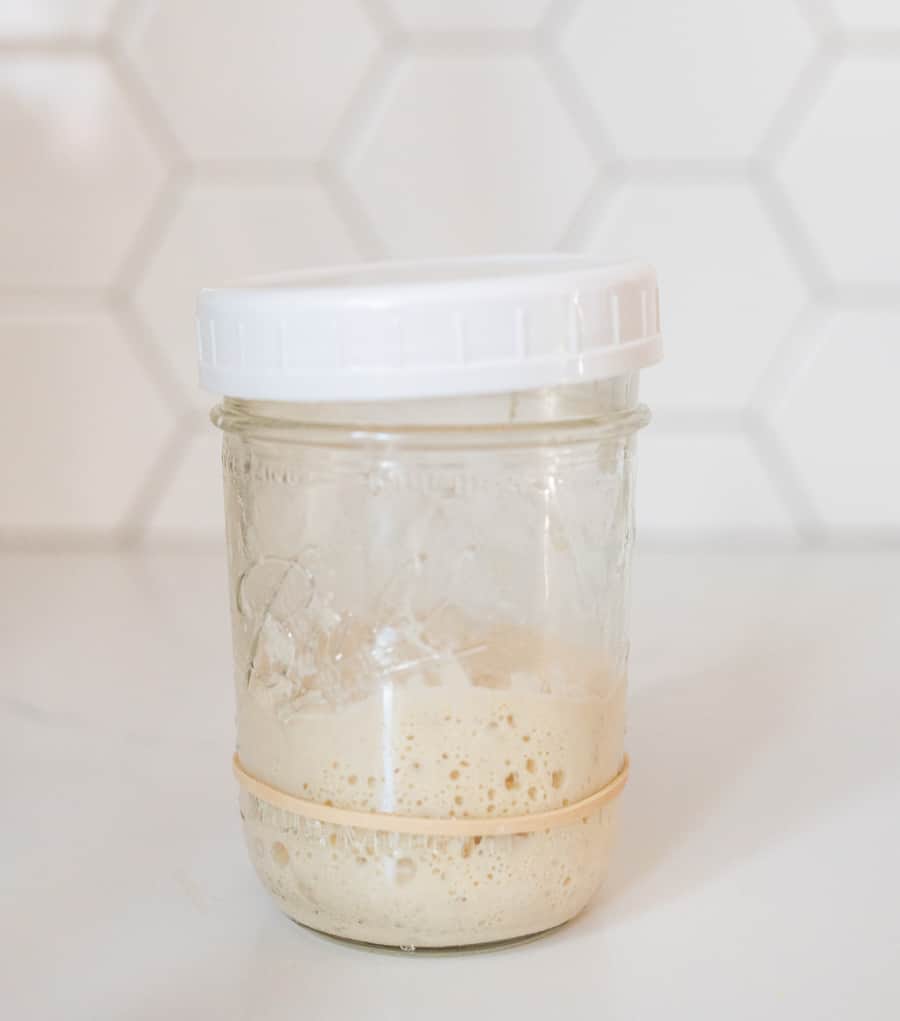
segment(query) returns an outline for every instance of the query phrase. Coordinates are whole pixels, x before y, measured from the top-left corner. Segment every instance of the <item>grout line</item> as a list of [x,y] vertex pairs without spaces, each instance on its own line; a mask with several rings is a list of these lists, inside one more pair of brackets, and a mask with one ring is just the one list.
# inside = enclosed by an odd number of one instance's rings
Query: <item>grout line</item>
[[764,469],[769,476],[776,491],[780,496],[793,522],[799,539],[806,545],[820,545],[825,541],[826,530],[810,494],[780,443],[775,432],[764,418],[748,412],[746,418],[746,431]]
[[576,74],[559,52],[552,50],[541,50],[540,60],[547,78],[554,90],[561,105],[568,115],[574,129],[596,161],[609,163],[617,160],[617,152],[590,97],[586,94]]
[[377,53],[362,76],[356,91],[349,101],[325,148],[322,162],[317,168],[317,179],[350,231],[361,254],[368,258],[384,258],[387,250],[385,243],[354,187],[351,171],[352,166],[376,127],[386,104],[389,90],[405,59],[401,49],[386,45]]
[[143,225],[121,265],[109,297],[109,306],[120,325],[133,352],[147,375],[174,414],[181,415],[191,406],[187,395],[147,324],[143,320],[137,305],[135,294],[163,239],[170,228],[183,200],[187,175],[182,168],[171,171]]
[[900,282],[896,283],[857,282],[855,283],[838,283],[835,287],[834,295],[837,302],[844,305],[853,306],[867,306],[888,309],[896,309],[900,304]]
[[536,32],[543,46],[551,48],[556,46],[562,35],[571,22],[581,4],[581,0],[551,0],[551,3],[536,27]]
[[138,8],[147,8],[146,0],[114,0],[112,7],[107,20],[106,30],[104,34],[107,39],[111,41],[123,40],[132,28],[133,23],[137,16],[136,12]]
[[824,325],[827,312],[833,303],[811,301],[805,306],[796,317],[779,342],[768,363],[764,368],[751,396],[748,407],[750,414],[769,418],[784,400],[789,387],[801,372],[801,366],[806,365],[815,355],[821,344],[818,338]]
[[397,75],[405,59],[402,51],[385,46],[373,59],[361,77],[355,93],[351,96],[331,135],[324,148],[323,159],[324,164],[339,168],[352,161],[373,130],[383,111],[389,87]]
[[10,37],[0,38],[0,56],[20,56],[24,57],[43,56],[47,57],[70,56],[99,56],[103,48],[103,33],[96,36],[68,36],[64,35],[40,37]]
[[104,314],[108,312],[107,301],[107,292],[101,288],[61,288],[31,287],[21,288],[0,286],[0,317],[37,315]]
[[702,183],[721,181],[745,180],[751,166],[748,161],[740,159],[632,159],[621,162],[623,173],[628,181],[673,183],[686,180],[692,183]]
[[203,556],[215,554],[221,555],[226,552],[226,539],[223,526],[222,536],[216,537],[210,535],[201,537],[190,533],[170,533],[163,535],[144,536],[135,548],[136,554],[176,554],[180,556]]
[[847,52],[855,56],[867,56],[877,58],[896,58],[900,53],[900,30],[894,29],[884,30],[849,30],[842,33],[842,39],[846,48]]
[[113,284],[113,294],[128,295],[137,288],[162,240],[169,229],[182,202],[187,174],[184,168],[175,168],[168,174],[128,251],[122,260]]
[[517,52],[534,49],[539,43],[541,24],[536,25],[534,29],[455,29],[419,30],[405,28],[383,0],[364,0],[364,8],[373,26],[386,44],[408,50],[429,53],[437,52],[450,54],[488,51],[492,53]]
[[756,386],[746,413],[746,428],[760,459],[781,496],[796,525],[800,539],[807,545],[821,545],[826,542],[827,530],[809,490],[781,441],[773,419],[773,414],[794,381],[802,375],[801,366],[808,363],[823,343],[821,333],[827,313],[827,305],[811,301],[803,308],[782,338]]
[[384,43],[394,43],[405,44],[406,34],[401,24],[395,17],[385,0],[361,0],[361,6],[371,25]]
[[795,7],[814,33],[821,39],[828,38],[840,32],[840,25],[830,0],[795,0]]
[[186,415],[175,419],[172,429],[165,439],[157,456],[152,463],[130,507],[113,533],[119,545],[124,548],[132,548],[141,542],[149,521],[186,456],[193,431],[190,426],[190,416]]
[[481,55],[505,55],[533,52],[540,44],[539,36],[535,30],[452,30],[446,31],[412,32],[404,36],[405,44],[418,54],[450,56]]
[[317,164],[312,160],[302,160],[247,157],[232,159],[194,159],[185,170],[185,175],[191,182],[198,179],[211,183],[225,183],[239,185],[276,185],[308,183],[316,178]]
[[118,323],[125,339],[146,375],[172,413],[178,418],[188,413],[191,406],[188,396],[184,391],[133,304],[133,296],[128,294],[110,297],[110,310]]
[[559,100],[568,113],[574,128],[582,138],[598,164],[619,164],[619,157],[614,142],[603,121],[601,113],[584,87],[580,77],[566,58],[561,47],[561,35],[581,5],[580,0],[555,0],[537,29],[541,61],[547,76],[556,91]]
[[41,530],[28,529],[22,530],[7,528],[0,530],[0,554],[17,554],[36,555],[116,553],[121,551],[121,547],[111,532],[107,530],[101,531],[83,530],[79,529]]
[[382,259],[386,257],[385,248],[363,205],[357,198],[351,187],[333,168],[321,166],[317,178],[318,184],[347,228],[360,257],[368,259]]
[[798,269],[812,298],[825,301],[832,297],[835,289],[828,270],[822,262],[818,251],[775,177],[759,164],[748,177],[782,242],[784,250]]
[[642,526],[636,535],[635,554],[639,557],[643,554],[664,554],[681,555],[745,553],[755,555],[762,553],[782,554],[808,552],[812,547],[799,544],[795,533],[790,530],[762,529],[728,530],[716,533],[702,532],[680,532],[664,529],[648,529]]
[[722,435],[727,434],[732,435],[744,431],[745,421],[743,412],[725,409],[703,408],[654,408],[652,422],[654,431],[664,435],[679,435],[701,433]]
[[605,167],[599,167],[590,186],[563,229],[555,248],[564,251],[584,251],[588,246],[596,227],[602,222],[604,215],[621,189],[623,179],[618,164],[609,164]]
[[896,528],[870,527],[857,532],[846,529],[831,529],[825,549],[838,553],[874,553],[879,554],[900,552],[900,531]]
[[150,140],[171,168],[186,164],[187,159],[180,142],[139,71],[130,58],[122,38],[111,37],[102,41],[101,48],[113,75],[117,79],[131,106]]
[[[662,529],[650,529],[642,526],[635,547],[635,555],[719,555],[726,554],[812,556],[881,555],[900,556],[900,529],[879,527],[857,530],[846,528],[829,528],[822,543],[800,543],[790,534],[764,529],[744,529],[715,534],[707,532],[675,532]],[[136,545],[124,546],[111,539],[109,533],[83,530],[26,530],[0,529],[0,555],[29,557],[103,555],[126,559],[163,555],[196,556],[203,557],[221,554],[225,544],[224,538],[172,534],[139,539]]]
[[642,528],[635,544],[636,553],[681,555],[686,554],[788,554],[799,557],[868,554],[900,554],[900,529],[880,529],[857,532],[847,529],[829,529],[822,542],[800,544],[795,538],[763,530],[743,530],[711,535],[707,533],[683,533],[679,535],[663,530],[646,531]]
[[835,72],[839,58],[837,54],[819,42],[770,122],[756,149],[755,159],[763,163],[776,161],[785,151],[823,94],[826,85]]

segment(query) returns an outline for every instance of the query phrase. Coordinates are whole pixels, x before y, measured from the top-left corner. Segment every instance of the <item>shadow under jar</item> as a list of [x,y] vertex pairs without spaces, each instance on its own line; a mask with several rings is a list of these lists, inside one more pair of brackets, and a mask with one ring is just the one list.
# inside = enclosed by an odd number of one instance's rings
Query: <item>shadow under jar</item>
[[604,880],[615,828],[616,797],[627,773],[624,738],[629,558],[632,540],[634,435],[649,417],[637,400],[638,370],[659,358],[655,277],[641,264],[603,265],[571,256],[384,265],[307,273],[245,288],[203,292],[200,305],[201,379],[225,398],[212,417],[224,431],[223,460],[237,703],[237,772],[246,840],[259,878],[290,918],[333,935],[380,945],[425,948],[465,947],[525,937],[566,922],[582,909]]

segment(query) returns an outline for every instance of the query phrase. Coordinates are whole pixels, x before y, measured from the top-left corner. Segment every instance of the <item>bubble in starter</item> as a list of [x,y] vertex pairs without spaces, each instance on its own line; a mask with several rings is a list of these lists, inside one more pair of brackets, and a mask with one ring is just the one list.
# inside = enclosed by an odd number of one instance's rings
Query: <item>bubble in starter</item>
[[414,861],[408,857],[404,857],[397,860],[395,864],[394,877],[396,883],[401,885],[410,882],[414,877],[416,873],[416,865]]

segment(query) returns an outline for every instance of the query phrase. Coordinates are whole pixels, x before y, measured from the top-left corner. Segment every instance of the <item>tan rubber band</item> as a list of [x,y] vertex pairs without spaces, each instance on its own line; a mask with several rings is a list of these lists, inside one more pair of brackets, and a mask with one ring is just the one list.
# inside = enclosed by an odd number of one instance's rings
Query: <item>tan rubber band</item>
[[624,757],[622,768],[611,781],[591,795],[575,803],[554,810],[527,815],[473,818],[430,818],[398,815],[391,813],[367,812],[340,808],[302,799],[273,787],[246,773],[235,752],[233,759],[233,771],[242,788],[255,797],[269,804],[307,818],[334,825],[361,829],[422,835],[465,836],[515,835],[556,828],[584,819],[617,796],[625,785],[629,770],[628,756]]

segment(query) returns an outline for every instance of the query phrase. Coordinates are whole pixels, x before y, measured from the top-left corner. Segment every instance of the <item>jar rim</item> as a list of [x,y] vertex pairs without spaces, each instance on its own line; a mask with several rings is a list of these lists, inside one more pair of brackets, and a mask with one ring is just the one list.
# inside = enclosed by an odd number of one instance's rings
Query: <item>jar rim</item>
[[[259,411],[254,408],[257,402],[227,398],[210,410],[211,422],[226,433],[312,446],[401,446],[405,448],[484,449],[579,443],[627,436],[647,425],[652,415],[645,404],[636,404],[610,412],[541,421],[451,423],[332,421],[302,417],[302,405],[267,401]],[[286,417],[263,412],[275,408],[300,410],[300,417]]]

